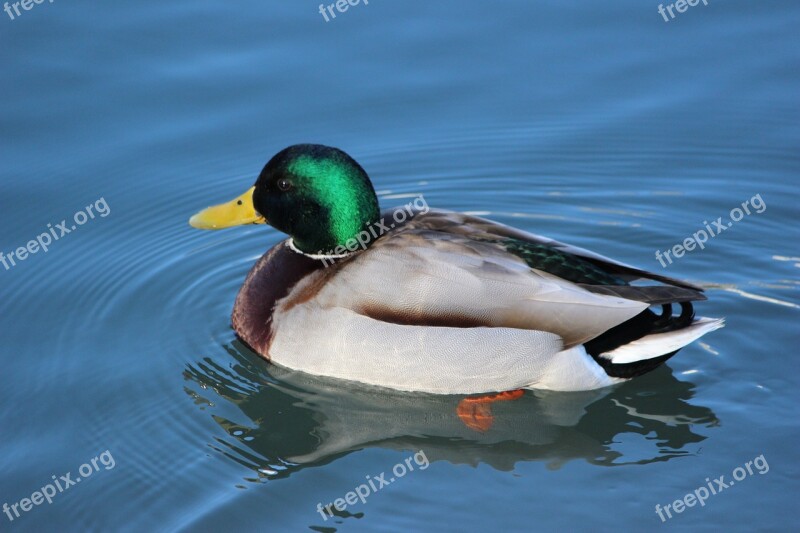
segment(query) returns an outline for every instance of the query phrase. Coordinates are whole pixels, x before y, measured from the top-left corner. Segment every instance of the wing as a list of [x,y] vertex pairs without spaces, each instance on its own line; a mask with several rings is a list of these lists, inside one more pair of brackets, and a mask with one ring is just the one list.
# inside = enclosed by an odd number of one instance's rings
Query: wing
[[[319,305],[330,308],[341,307],[382,322],[407,325],[460,328],[481,327],[513,328],[554,333],[562,339],[565,348],[585,342],[642,312],[650,303],[616,294],[595,292],[584,286],[592,283],[599,287],[626,287],[625,282],[579,258],[580,266],[570,266],[568,261],[559,260],[565,269],[574,271],[576,280],[590,282],[581,284],[539,268],[534,268],[522,257],[511,249],[502,234],[507,228],[490,222],[453,213],[432,212],[416,216],[403,226],[377,240],[366,253],[359,254],[337,265],[336,274],[328,278],[314,299]],[[516,232],[514,237],[520,243],[524,234]],[[565,257],[566,252],[556,251]]]
[[[625,286],[631,282],[642,280],[656,281],[674,287],[689,289],[689,292],[673,291],[671,296],[687,300],[706,300],[701,288],[688,282],[639,269],[585,249],[526,232],[483,218],[449,212],[432,210],[429,214],[413,221],[430,228],[449,233],[465,235],[480,240],[495,240],[505,244],[508,250],[524,258],[532,268],[539,268],[557,275],[566,273],[565,278],[580,284],[602,286]],[[574,277],[583,271],[593,274],[580,279],[570,279],[569,267],[561,271],[555,270],[560,265],[572,266]],[[635,295],[636,291],[622,288],[619,292],[627,297]],[[606,295],[611,291],[597,291]]]

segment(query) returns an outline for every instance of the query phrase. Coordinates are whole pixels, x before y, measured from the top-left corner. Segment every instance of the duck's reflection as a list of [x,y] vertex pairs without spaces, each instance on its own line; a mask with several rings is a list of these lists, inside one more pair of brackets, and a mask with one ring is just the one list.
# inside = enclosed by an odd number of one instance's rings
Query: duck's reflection
[[186,367],[187,391],[227,433],[229,438],[215,438],[215,449],[255,471],[254,481],[264,477],[285,477],[301,468],[324,464],[352,451],[372,446],[399,449],[424,449],[430,461],[443,460],[474,465],[485,463],[502,470],[512,470],[517,461],[544,460],[554,469],[572,459],[583,459],[598,466],[663,461],[693,452],[688,446],[706,439],[696,431],[716,425],[718,421],[711,409],[689,403],[695,385],[675,379],[666,367],[615,388],[575,393],[528,391],[517,400],[492,403],[492,425],[482,432],[464,423],[456,411],[464,397],[404,393],[312,376],[268,365],[237,342],[225,347],[234,361],[223,366],[207,358]]

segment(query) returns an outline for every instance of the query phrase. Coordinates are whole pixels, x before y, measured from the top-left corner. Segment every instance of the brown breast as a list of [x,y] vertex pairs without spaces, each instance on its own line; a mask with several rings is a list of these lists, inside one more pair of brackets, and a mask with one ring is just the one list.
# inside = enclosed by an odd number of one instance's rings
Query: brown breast
[[237,335],[252,349],[267,359],[272,336],[272,322],[273,310],[277,301],[287,296],[294,286],[303,278],[324,266],[323,262],[306,257],[292,250],[282,241],[273,247],[258,260],[249,273],[237,296],[232,314],[232,326]]

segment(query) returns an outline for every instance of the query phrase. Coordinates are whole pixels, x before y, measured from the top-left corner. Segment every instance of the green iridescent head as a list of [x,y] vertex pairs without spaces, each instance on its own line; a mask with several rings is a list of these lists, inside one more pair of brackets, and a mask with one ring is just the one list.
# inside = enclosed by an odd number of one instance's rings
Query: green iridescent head
[[267,163],[256,182],[253,194],[253,205],[258,214],[262,215],[270,225],[292,237],[295,246],[302,251],[311,254],[330,254],[336,248],[345,244],[379,219],[379,205],[374,189],[366,172],[354,159],[341,150],[323,145],[302,144],[288,147],[277,154]]

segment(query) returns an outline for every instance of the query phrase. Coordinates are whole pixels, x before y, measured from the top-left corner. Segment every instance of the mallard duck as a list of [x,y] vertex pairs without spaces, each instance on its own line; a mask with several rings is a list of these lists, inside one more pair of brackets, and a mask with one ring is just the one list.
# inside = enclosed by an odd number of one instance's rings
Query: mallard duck
[[[277,153],[262,170],[254,186],[230,202],[205,209],[189,219],[194,228],[218,229],[245,224],[269,224],[289,236],[255,262],[238,294],[232,314],[232,326],[239,338],[258,354],[277,365],[309,373],[402,390],[444,394],[473,394],[533,388],[566,391],[597,389],[624,381],[654,370],[690,342],[724,325],[721,319],[695,318],[692,302],[707,299],[699,286],[629,266],[592,252],[475,216],[431,209],[421,198],[403,207],[382,211],[367,172],[343,150],[320,145],[293,145]],[[680,313],[672,314],[673,304],[680,306]]]

